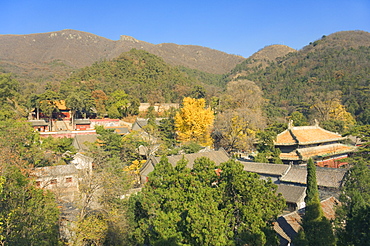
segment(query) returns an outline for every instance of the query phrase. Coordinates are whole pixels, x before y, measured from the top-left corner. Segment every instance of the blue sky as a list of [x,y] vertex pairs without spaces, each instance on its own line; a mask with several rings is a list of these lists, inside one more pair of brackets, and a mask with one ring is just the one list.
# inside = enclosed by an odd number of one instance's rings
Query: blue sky
[[132,1],[120,0],[90,1],[68,0],[0,0],[0,34],[25,34],[49,32],[70,29],[88,32],[113,40],[118,40],[121,35],[128,35],[140,40],[155,44],[168,43],[200,45],[232,54],[240,55],[247,57],[265,46],[275,44],[283,44],[299,50],[309,43],[337,31],[354,30],[370,31],[370,0],[314,0],[310,1],[274,0],[243,0],[214,1],[204,0],[170,1],[140,0]]

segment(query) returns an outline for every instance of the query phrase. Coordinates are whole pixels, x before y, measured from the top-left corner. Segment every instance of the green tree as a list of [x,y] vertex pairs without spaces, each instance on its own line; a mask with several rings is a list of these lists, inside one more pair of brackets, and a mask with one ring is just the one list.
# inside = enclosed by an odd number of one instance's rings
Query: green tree
[[58,108],[56,104],[56,101],[60,99],[60,95],[57,92],[49,90],[44,93],[40,95],[39,96],[39,100],[40,108],[42,112],[45,116],[49,118],[49,129],[52,129],[52,121],[53,113],[58,111]]
[[139,113],[140,101],[137,97],[131,96],[130,97],[130,101],[129,105],[127,109],[127,115],[138,115]]
[[59,210],[52,192],[35,188],[33,181],[28,176],[27,169],[23,168],[28,165],[17,155],[8,148],[0,148],[0,160],[1,180],[6,180],[3,185],[0,197],[0,222],[1,226],[0,235],[0,241],[5,245],[58,245],[58,226]]
[[83,91],[79,91],[77,92],[73,92],[69,94],[65,101],[66,101],[66,106],[70,109],[72,113],[71,117],[72,125],[73,129],[75,129],[75,125],[74,121],[77,116],[78,118],[78,113],[86,119],[87,115],[91,114],[92,110],[95,106],[95,101],[92,96],[90,92]]
[[340,199],[342,206],[337,209],[338,223],[337,233],[338,239],[338,245],[366,245],[370,237],[370,231],[369,222],[370,216],[369,212],[370,208],[370,171],[368,168],[367,163],[362,160],[352,167],[349,172],[344,181],[344,185],[341,192]]
[[117,90],[115,91],[109,95],[109,99],[107,103],[109,105],[108,108],[108,113],[109,117],[114,118],[126,117],[130,115],[136,115],[139,113],[138,108],[139,110],[140,103],[138,99],[134,97],[128,95],[125,91],[121,90]]
[[19,95],[17,91],[18,91],[18,89],[19,85],[17,81],[11,78],[11,74],[5,74],[1,73],[0,76],[0,104],[4,105],[5,104],[6,104],[8,99],[13,99],[17,97]]
[[117,90],[110,94],[108,103],[110,104],[110,107],[116,108],[119,113],[120,113],[121,117],[123,116],[127,116],[127,110],[129,106],[129,102],[128,95],[122,90]]
[[0,120],[12,118],[22,118],[28,115],[27,114],[25,108],[21,105],[22,97],[19,91],[20,89],[18,81],[12,78],[11,74],[6,74],[0,73]]
[[168,148],[172,148],[176,143],[176,139],[175,122],[175,116],[177,111],[175,108],[171,108],[166,114],[167,117],[161,120],[159,125],[158,127],[160,134],[161,138],[166,144]]
[[144,147],[146,144],[146,142],[138,132],[131,132],[131,133],[124,136],[123,135],[122,141],[121,156],[121,160],[125,162],[126,163],[130,163],[135,160],[140,160],[141,158],[139,154],[139,147],[143,145]]
[[39,120],[40,116],[40,104],[41,100],[40,99],[40,95],[34,94],[30,95],[30,96],[28,100],[28,106],[30,110],[30,111],[34,109],[35,107],[36,111],[36,119]]
[[274,129],[275,128],[268,128],[263,131],[261,131],[257,132],[256,136],[258,140],[258,142],[256,146],[258,153],[255,159],[256,162],[267,163],[283,164],[282,160],[280,159],[280,155],[281,151],[277,148],[275,148],[274,143],[274,138],[275,140],[277,134],[276,133]]
[[104,91],[100,90],[94,90],[92,93],[92,97],[94,98],[94,102],[97,113],[97,117],[101,118],[105,116],[106,114],[106,103],[108,99],[108,97],[105,93]]
[[157,127],[155,120],[156,120],[156,114],[154,106],[153,107],[152,105],[148,107],[146,114],[146,116],[148,120],[148,125],[149,125],[155,128]]
[[113,158],[118,158],[126,165],[130,165],[132,161],[141,159],[139,153],[138,149],[140,145],[146,146],[148,145],[147,141],[137,132],[132,132],[124,136],[121,136],[110,129],[105,129],[101,126],[96,126],[96,130],[99,135],[97,143],[100,149],[105,152],[108,157]]
[[201,98],[205,98],[206,96],[206,91],[204,87],[199,85],[195,85],[192,89],[192,90],[188,96],[192,98],[200,99]]
[[118,157],[119,156],[122,145],[122,137],[114,132],[114,131],[110,129],[106,129],[102,126],[96,126],[95,128],[98,135],[99,142],[100,148],[109,153],[110,156],[114,156]]
[[295,111],[291,113],[290,118],[290,119],[294,121],[293,122],[294,126],[303,126],[308,125],[307,118],[306,119],[305,115],[298,111]]
[[277,240],[272,229],[272,223],[285,205],[283,199],[275,194],[276,186],[269,181],[260,180],[257,175],[243,171],[243,166],[238,162],[231,160],[216,167],[213,162],[206,158],[201,158],[196,160],[192,169],[186,167],[187,162],[183,159],[174,168],[165,157],[160,162],[149,176],[149,181],[140,194],[130,197],[129,218],[131,225],[131,237],[134,244],[161,245],[265,245],[277,244]]
[[200,145],[194,142],[189,142],[189,143],[182,145],[181,148],[186,154],[195,153],[199,152],[202,148]]
[[86,154],[94,159],[94,165],[92,169],[85,169],[80,171],[79,190],[81,194],[80,199],[77,203],[80,211],[74,232],[76,232],[74,240],[77,245],[124,245],[127,225],[125,216],[126,212],[126,201],[121,197],[127,194],[133,182],[128,174],[125,170],[126,164],[120,160],[119,156],[113,155],[105,149],[95,145],[94,144]]
[[340,120],[335,120],[331,119],[329,120],[325,120],[327,121],[320,122],[320,126],[325,129],[329,131],[340,133],[344,133],[347,129],[345,129],[349,127],[346,127],[345,122]]
[[357,126],[352,129],[351,130],[348,134],[356,137],[356,140],[360,140],[361,141],[361,145],[359,146],[357,151],[351,156],[350,161],[350,162],[356,164],[358,160],[359,161],[364,161],[368,163],[370,162],[370,125],[364,125],[360,126]]
[[305,201],[306,205],[305,211],[305,215],[303,216],[302,229],[304,231],[300,231],[297,239],[301,243],[311,246],[316,246],[320,245],[325,246],[334,245],[336,244],[331,223],[324,215],[320,203],[318,190],[316,178],[316,167],[312,159],[309,159],[307,166],[307,178],[306,183],[307,185]]
[[233,153],[241,151],[245,151],[251,149],[255,138],[256,131],[252,125],[250,124],[249,120],[242,116],[244,115],[236,112],[229,112],[217,114],[215,125],[215,128],[213,132],[213,136],[216,147],[222,147],[229,153]]
[[48,163],[45,157],[44,150],[40,145],[40,140],[39,133],[34,131],[30,124],[24,120],[18,120],[8,119],[0,122],[0,149],[2,148],[6,149],[7,148],[14,154],[20,158],[25,161],[25,165],[32,167],[43,166],[47,165]]
[[50,165],[51,164],[66,164],[70,162],[68,161],[71,161],[73,157],[72,157],[76,152],[76,151],[72,144],[73,138],[57,138],[50,137],[46,138],[43,138],[41,144],[42,149],[46,151],[54,153],[53,154],[51,158],[49,158]]
[[72,129],[75,129],[75,124],[74,124],[77,112],[78,111],[82,111],[84,107],[83,100],[77,93],[70,93],[66,99],[66,105],[71,111],[71,117]]

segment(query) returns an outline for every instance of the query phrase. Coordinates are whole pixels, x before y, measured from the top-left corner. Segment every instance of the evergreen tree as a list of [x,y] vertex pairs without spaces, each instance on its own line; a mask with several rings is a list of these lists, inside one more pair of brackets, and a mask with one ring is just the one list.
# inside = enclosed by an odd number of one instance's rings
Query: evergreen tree
[[305,203],[308,204],[316,202],[320,202],[319,200],[319,196],[317,183],[316,174],[316,167],[312,159],[309,159],[308,163],[307,164],[307,172],[306,183],[307,187],[306,192]]
[[294,126],[303,126],[308,125],[307,118],[306,119],[305,115],[298,111],[293,111],[295,112],[292,112],[290,116],[291,120],[293,120]]
[[336,212],[338,216],[338,227],[337,231],[338,239],[338,245],[367,245],[370,239],[370,223],[369,225],[370,217],[370,170],[364,161],[359,161],[356,165],[351,168],[348,175],[345,179],[340,198],[342,206],[338,208]]
[[369,163],[370,163],[370,125],[363,125],[361,126],[357,126],[352,129],[349,133],[351,135],[356,136],[356,138],[361,140],[361,146],[359,146],[357,151],[351,156],[350,161],[350,162],[356,164],[360,162],[358,161],[363,161]]
[[131,197],[129,215],[132,226],[130,230],[133,244],[146,245],[276,245],[277,239],[272,229],[272,223],[285,205],[284,200],[275,194],[276,187],[273,183],[259,179],[258,175],[243,171],[243,166],[238,162],[231,160],[222,164],[217,168],[214,163],[207,158],[201,158],[196,160],[192,169],[186,167],[187,162],[183,159],[174,168],[165,157],[163,158],[149,175],[149,180],[140,194]]
[[275,148],[274,143],[274,138],[275,140],[277,134],[275,133],[273,129],[268,128],[263,131],[259,131],[256,136],[257,136],[258,140],[257,146],[256,146],[258,153],[254,160],[255,162],[266,163],[283,164],[282,160],[280,158],[281,151],[277,148]]
[[19,102],[21,98],[20,94],[18,92],[20,87],[18,81],[12,78],[11,74],[4,74],[0,72],[0,120],[12,118],[18,118],[26,116],[25,110],[19,106]]
[[316,167],[312,159],[310,159],[307,164],[307,179],[306,183],[307,185],[305,201],[306,205],[305,212],[302,225],[303,231],[299,232],[295,244],[299,245],[318,246],[326,246],[335,245],[335,239],[331,223],[323,214],[320,202],[316,178]]
[[175,122],[175,116],[177,111],[178,110],[174,108],[170,108],[170,110],[166,112],[166,118],[162,119],[158,128],[160,132],[161,138],[166,144],[168,148],[172,148],[176,143],[176,139]]

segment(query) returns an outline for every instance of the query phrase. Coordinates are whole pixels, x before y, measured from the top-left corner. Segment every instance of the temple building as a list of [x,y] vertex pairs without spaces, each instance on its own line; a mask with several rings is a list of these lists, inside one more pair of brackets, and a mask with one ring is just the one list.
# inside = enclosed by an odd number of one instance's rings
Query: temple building
[[294,126],[292,121],[288,124],[288,129],[277,135],[275,142],[274,140],[275,147],[281,149],[280,159],[286,164],[304,164],[311,158],[314,160],[317,166],[336,168],[346,164],[338,160],[348,157],[348,154],[355,151],[355,146],[347,145],[340,143],[347,138],[340,135],[340,134],[328,131],[318,126],[318,122],[313,126]]

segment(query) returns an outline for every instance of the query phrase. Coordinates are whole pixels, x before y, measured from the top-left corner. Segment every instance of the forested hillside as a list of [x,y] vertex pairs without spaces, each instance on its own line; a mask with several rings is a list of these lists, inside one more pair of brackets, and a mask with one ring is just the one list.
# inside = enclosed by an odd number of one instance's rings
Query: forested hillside
[[251,73],[259,70],[260,69],[265,68],[272,62],[276,61],[276,58],[283,57],[291,52],[297,52],[294,49],[284,45],[270,45],[258,51],[241,63],[237,65],[231,72],[234,77],[244,76]]
[[[62,95],[67,96],[73,91],[87,91],[102,90],[108,95],[117,90],[123,90],[132,97],[138,98],[140,102],[180,102],[184,96],[189,96],[197,88],[203,84],[200,80],[206,81],[210,84],[221,86],[221,76],[208,74],[204,72],[183,68],[182,69],[170,66],[159,57],[142,50],[133,49],[129,52],[123,53],[117,58],[110,61],[95,62],[92,66],[86,67],[76,72],[68,79],[61,84],[60,91]],[[188,73],[182,71],[187,71]]]
[[340,32],[327,36],[323,36],[321,39],[311,43],[307,46],[297,52],[288,53],[285,57],[273,61],[265,68],[261,66],[258,68],[245,66],[241,69],[234,70],[230,77],[236,76],[239,73],[245,74],[238,79],[248,79],[257,83],[261,88],[265,96],[275,108],[269,112],[271,116],[281,116],[285,117],[295,111],[298,111],[309,117],[314,117],[310,111],[315,104],[326,101],[330,99],[339,99],[341,103],[345,105],[347,111],[354,115],[359,122],[365,124],[370,124],[370,100],[369,93],[370,87],[369,83],[370,79],[370,34],[362,31],[348,31],[344,32]]
[[[59,82],[67,78],[72,71],[78,69],[91,65],[95,62],[117,58],[121,53],[136,49],[143,50],[160,57],[167,63],[173,66],[183,66],[188,68],[216,74],[221,74],[229,72],[236,65],[246,59],[243,57],[226,53],[205,47],[193,45],[179,45],[171,43],[153,44],[143,41],[138,40],[132,37],[121,35],[119,40],[111,40],[90,33],[73,30],[64,30],[48,33],[41,33],[25,35],[0,35],[0,72],[9,73],[13,73],[19,81],[31,90],[36,90],[41,87],[44,87],[47,82]],[[43,91],[33,91],[39,93]]]

